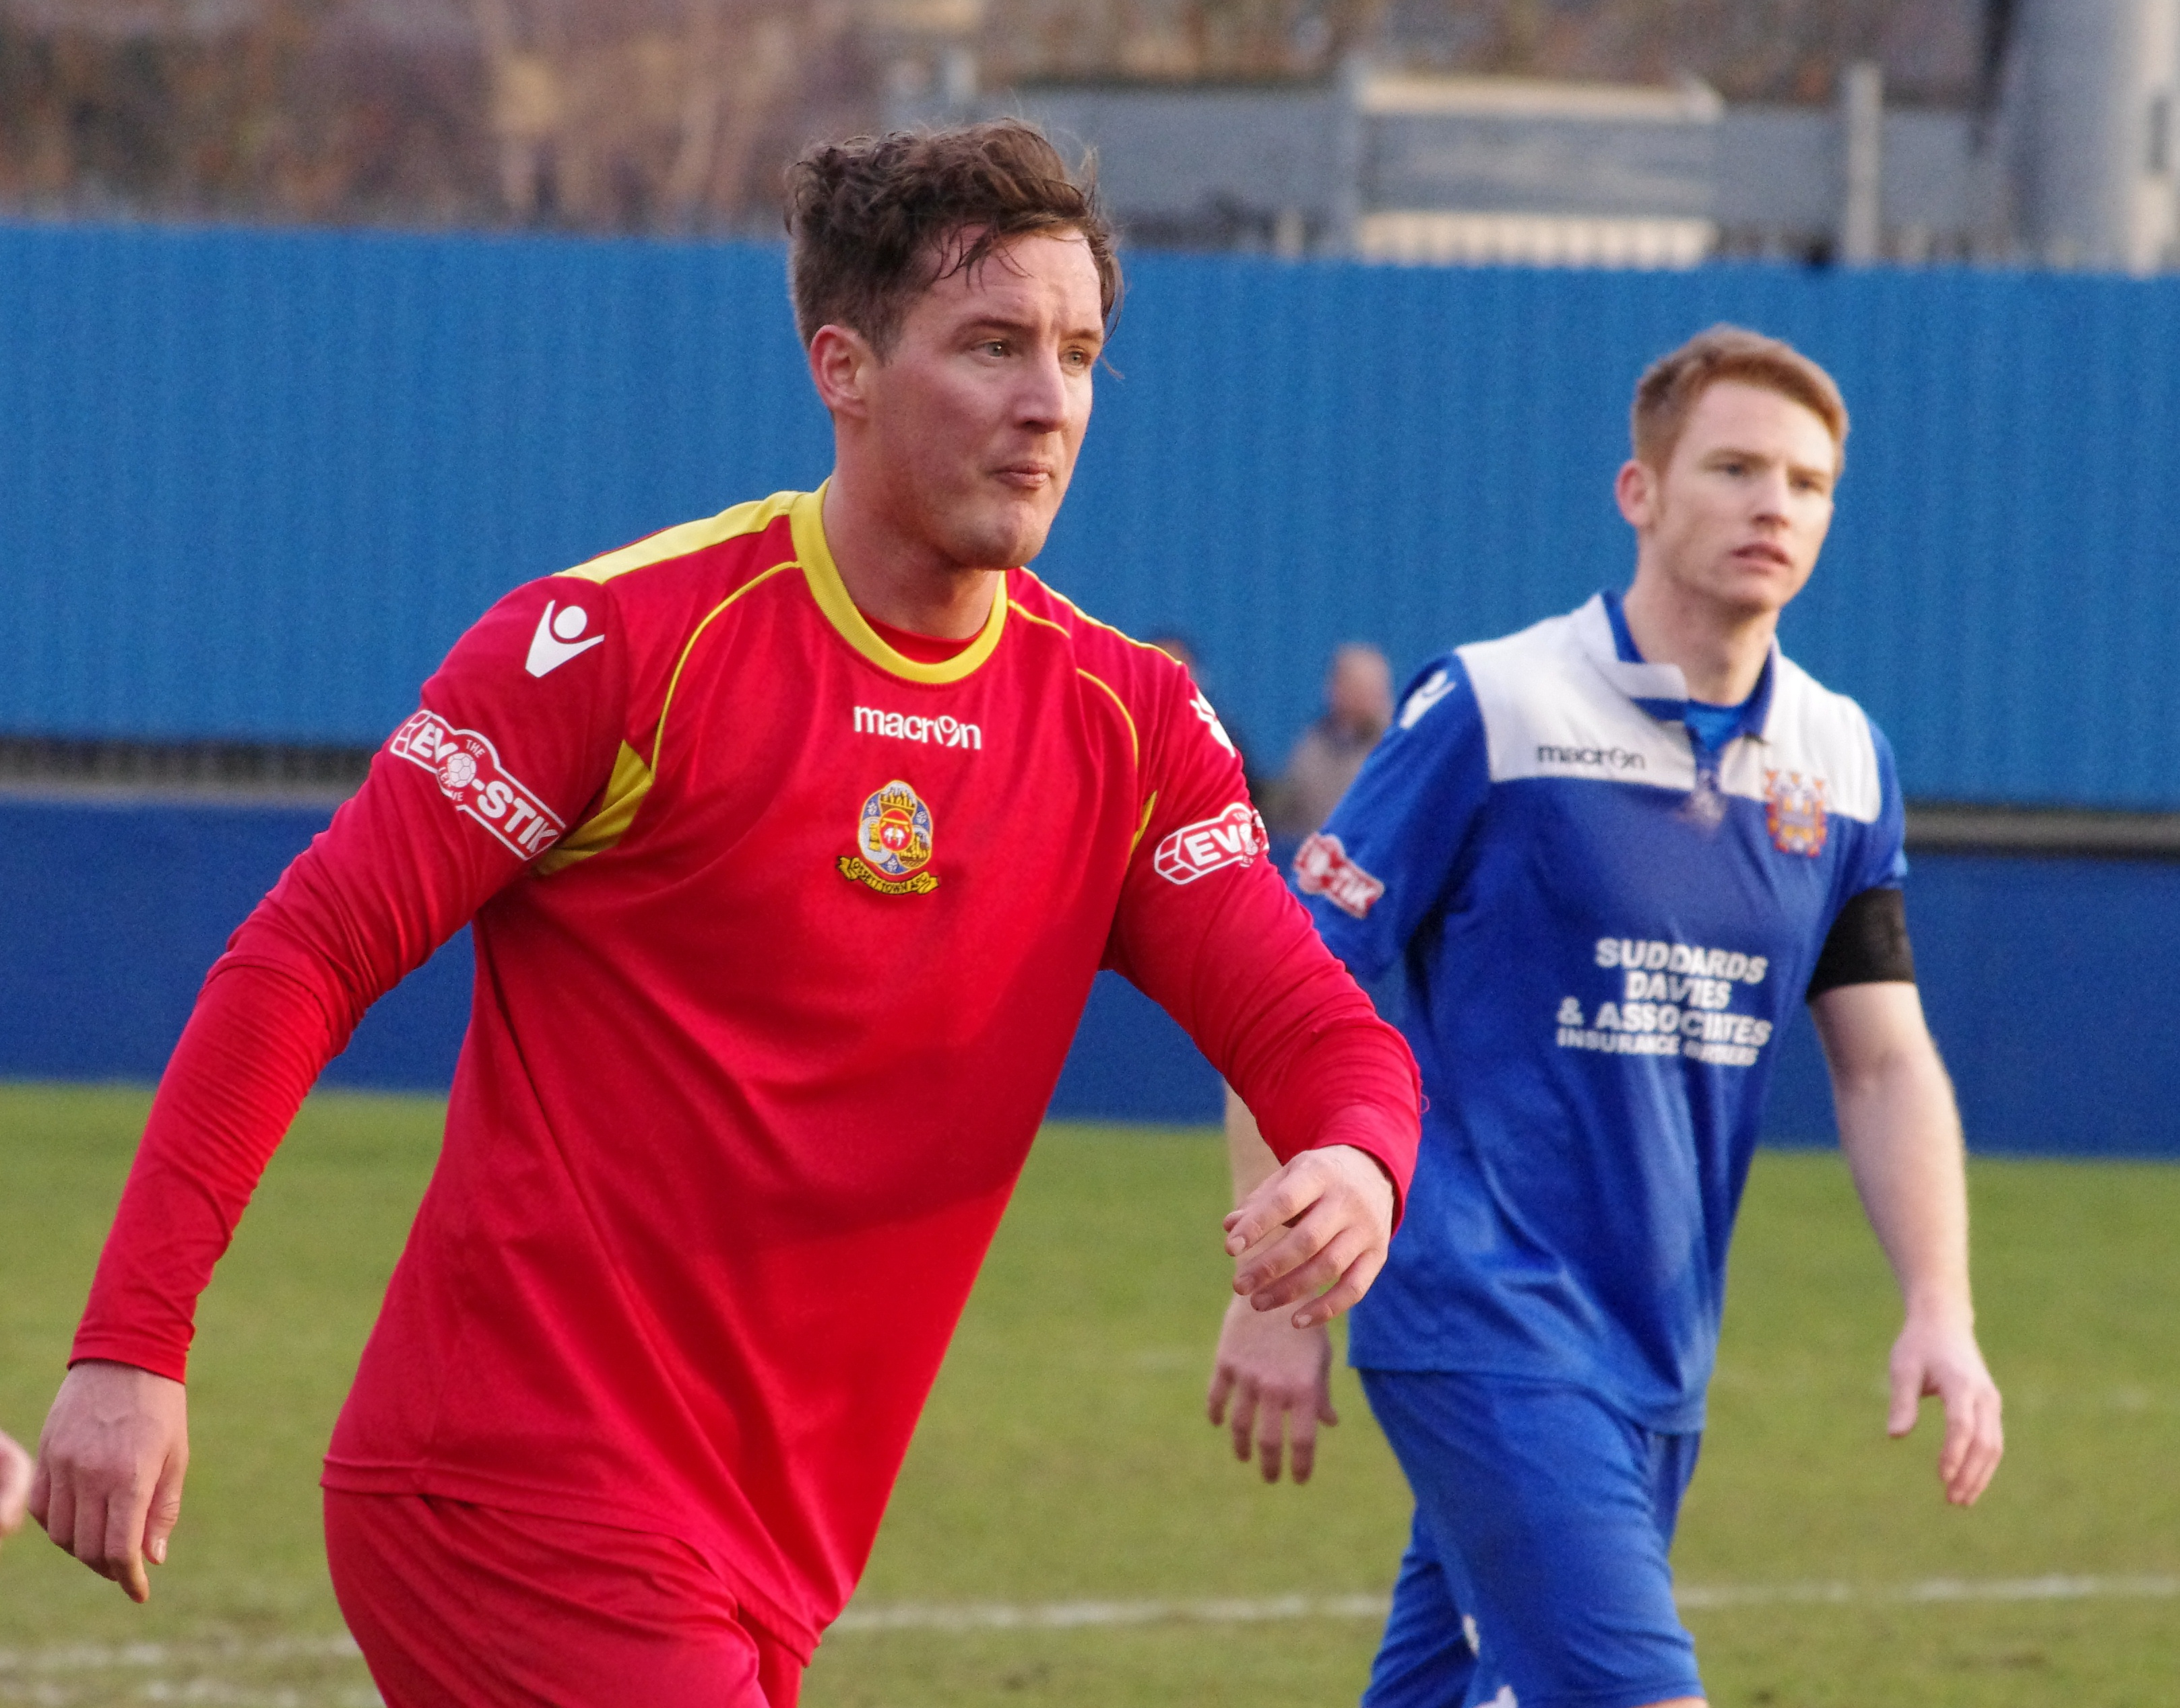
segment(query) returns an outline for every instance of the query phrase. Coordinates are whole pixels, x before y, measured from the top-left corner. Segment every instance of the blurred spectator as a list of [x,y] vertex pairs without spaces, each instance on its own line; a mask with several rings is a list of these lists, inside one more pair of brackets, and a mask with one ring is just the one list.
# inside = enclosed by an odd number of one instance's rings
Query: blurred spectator
[[1300,838],[1319,828],[1358,772],[1362,761],[1391,721],[1393,711],[1391,670],[1385,654],[1368,644],[1352,642],[1340,646],[1333,656],[1325,682],[1325,713],[1305,731],[1290,753],[1285,770],[1269,792],[1266,819],[1275,839]]

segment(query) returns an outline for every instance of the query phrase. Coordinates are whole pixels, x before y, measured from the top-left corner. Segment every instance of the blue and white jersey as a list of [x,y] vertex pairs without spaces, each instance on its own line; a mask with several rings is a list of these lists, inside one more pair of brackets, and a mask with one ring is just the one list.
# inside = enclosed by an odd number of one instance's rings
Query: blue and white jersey
[[1416,1179],[1385,1270],[1352,1315],[1350,1358],[1361,1368],[1450,1370],[1581,1385],[1660,1431],[1700,1429],[1720,1320],[1728,1239],[1756,1139],[1778,1035],[1799,1002],[1835,916],[1854,895],[1904,876],[1903,812],[1889,745],[1855,703],[1825,689],[1775,650],[1740,728],[1714,750],[1692,737],[1681,671],[1639,662],[1606,595],[1567,616],[1447,655],[1418,675],[1388,733],[1295,870],[1325,940],[1361,979],[1401,968],[1407,1032],[1429,1097]]

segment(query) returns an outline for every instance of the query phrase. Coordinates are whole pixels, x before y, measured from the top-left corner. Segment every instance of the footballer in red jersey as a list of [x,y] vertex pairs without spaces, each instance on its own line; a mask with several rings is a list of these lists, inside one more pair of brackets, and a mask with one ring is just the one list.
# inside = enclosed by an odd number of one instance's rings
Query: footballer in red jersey
[[230,940],[165,1074],[47,1431],[32,1507],[55,1540],[141,1599],[175,1518],[187,1448],[182,1383],[196,1298],[297,1104],[370,1002],[468,923],[476,984],[440,1159],[332,1442],[324,1476],[329,1557],[342,1606],[389,1705],[712,1702],[788,1708],[811,1650],[852,1593],[928,1388],[1053,1088],[1098,968],[1116,968],[1173,1013],[1258,1114],[1283,1167],[1228,1221],[1227,1249],[1252,1255],[1236,1290],[1313,1323],[1351,1304],[1377,1272],[1415,1154],[1418,1097],[1412,1060],[1329,953],[1271,868],[1231,743],[1181,666],[1088,618],[1029,572],[1071,476],[1119,278],[1096,204],[1034,129],[1008,122],[814,149],[792,178],[792,289],[815,383],[836,426],[833,478],[678,527],[507,595],[458,643],[352,799]]

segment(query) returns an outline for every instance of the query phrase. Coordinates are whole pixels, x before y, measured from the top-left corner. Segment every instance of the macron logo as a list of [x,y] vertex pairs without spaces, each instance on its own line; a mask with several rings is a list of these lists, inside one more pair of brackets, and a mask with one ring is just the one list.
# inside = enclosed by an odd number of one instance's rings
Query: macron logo
[[579,606],[559,607],[556,613],[554,602],[549,601],[536,628],[526,662],[526,673],[539,678],[604,640],[603,634],[581,640],[588,623],[587,612]]
[[1230,756],[1239,757],[1238,751],[1208,700],[1199,690],[1192,699],[1192,708],[1216,742]]
[[1398,724],[1402,730],[1410,729],[1438,703],[1455,690],[1458,684],[1445,668],[1440,667],[1413,691],[1399,715]]

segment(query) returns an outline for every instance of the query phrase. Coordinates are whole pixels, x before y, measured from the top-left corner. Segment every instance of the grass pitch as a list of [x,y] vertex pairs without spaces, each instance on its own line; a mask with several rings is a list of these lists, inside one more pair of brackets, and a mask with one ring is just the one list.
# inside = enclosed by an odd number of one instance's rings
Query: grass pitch
[[[1974,1167],[1979,1287],[1986,1348],[2008,1399],[2009,1458],[1980,1508],[1955,1513],[1938,1497],[1930,1422],[1905,1445],[1883,1440],[1883,1359],[1896,1317],[1889,1281],[1832,1155],[1770,1153],[1759,1158],[1745,1213],[1705,1459],[1688,1501],[1676,1562],[1715,1703],[1803,1708],[1876,1703],[2127,1708],[2171,1700],[2180,1639],[2180,1168],[1987,1161]],[[1111,1603],[1135,1623],[1043,1626],[841,1629],[824,1645],[804,1694],[810,1708],[986,1708],[986,1705],[1338,1704],[1354,1700],[1378,1634],[1374,1620],[1339,1609],[1389,1587],[1408,1513],[1403,1486],[1350,1374],[1314,1484],[1264,1490],[1201,1419],[1201,1394],[1225,1266],[1217,1247],[1224,1162],[1211,1134],[1055,1126],[1040,1141],[914,1447],[856,1612],[1007,1607],[1035,1622],[1058,1604]],[[0,1551],[0,1702],[368,1704],[368,1678],[344,1642],[319,1553],[316,1463],[436,1148],[440,1106],[427,1101],[325,1095],[307,1105],[204,1304],[191,1391],[195,1453],[184,1521],[149,1607],[137,1609],[29,1532]],[[48,1401],[147,1100],[140,1092],[0,1086],[0,1424],[31,1436]],[[1302,1595],[1329,1611],[1242,1622],[1189,1617],[1189,1604]]]

